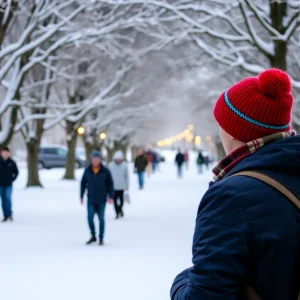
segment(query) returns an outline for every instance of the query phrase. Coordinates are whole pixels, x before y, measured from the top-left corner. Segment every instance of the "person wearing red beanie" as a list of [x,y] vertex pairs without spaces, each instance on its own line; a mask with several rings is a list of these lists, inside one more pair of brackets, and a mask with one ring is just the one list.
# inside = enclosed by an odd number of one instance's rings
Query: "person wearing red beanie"
[[293,102],[292,85],[287,73],[277,69],[269,69],[254,77],[247,78],[234,85],[221,94],[214,108],[214,116],[220,128],[220,136],[227,156],[213,169],[214,179],[199,205],[193,243],[193,266],[177,276],[171,290],[171,300],[243,300],[247,299],[258,300],[274,299],[279,300],[297,300],[300,295],[300,238],[300,137],[291,130],[291,115]]

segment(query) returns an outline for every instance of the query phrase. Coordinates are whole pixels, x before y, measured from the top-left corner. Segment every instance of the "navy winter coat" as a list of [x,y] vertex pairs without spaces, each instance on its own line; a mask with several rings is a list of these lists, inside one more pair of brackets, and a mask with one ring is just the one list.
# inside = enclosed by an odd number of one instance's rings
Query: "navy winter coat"
[[16,164],[15,161],[10,158],[9,158],[6,160],[5,160],[0,157],[0,187],[6,187],[11,186],[18,176],[19,172]]
[[263,300],[297,300],[300,272],[300,214],[297,208],[283,195],[272,187],[256,179],[241,176],[228,178],[233,174],[241,171],[252,170],[260,172],[272,177],[284,185],[300,199],[300,135],[271,143],[243,160],[222,180],[212,184],[200,203],[196,224],[193,243],[193,267],[183,272],[175,279],[171,292],[171,300],[231,300],[244,299],[239,296],[240,288],[243,283],[248,283],[254,288]]
[[178,153],[175,158],[175,162],[178,163],[176,164],[180,166],[183,165],[184,161],[185,161],[184,154],[180,153]]
[[101,164],[100,171],[95,175],[92,169],[92,165],[85,169],[81,182],[81,188],[80,195],[82,199],[87,188],[88,194],[88,203],[93,204],[101,204],[106,203],[107,197],[114,198],[114,189],[112,177],[110,171],[106,167]]

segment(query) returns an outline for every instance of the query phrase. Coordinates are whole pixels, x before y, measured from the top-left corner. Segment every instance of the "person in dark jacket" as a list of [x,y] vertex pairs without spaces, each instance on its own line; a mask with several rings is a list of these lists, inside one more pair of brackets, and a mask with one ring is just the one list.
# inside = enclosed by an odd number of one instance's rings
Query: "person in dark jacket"
[[136,172],[138,176],[138,180],[139,188],[142,190],[144,188],[144,184],[145,172],[148,165],[148,160],[143,149],[139,149],[138,155],[135,160],[135,174]]
[[205,163],[205,157],[204,157],[202,152],[203,151],[199,150],[197,160],[197,164],[199,173],[202,174],[203,172],[203,166]]
[[176,166],[177,164],[178,177],[180,178],[182,177],[182,173],[183,165],[185,161],[185,157],[183,153],[182,153],[180,149],[179,149],[177,154],[175,158]]
[[94,217],[97,213],[99,220],[100,225],[99,228],[99,245],[104,245],[105,217],[105,211],[107,200],[109,203],[113,203],[114,193],[114,189],[112,177],[110,172],[101,162],[101,154],[95,151],[92,155],[92,161],[90,166],[86,168],[81,181],[81,187],[80,191],[81,203],[82,205],[84,202],[84,195],[87,188],[88,193],[87,200],[88,223],[91,233],[91,238],[86,244],[91,244],[97,241],[95,228],[94,221]]
[[299,178],[300,174],[300,138],[290,128],[292,103],[291,83],[287,74],[277,69],[265,70],[257,77],[245,79],[232,87],[220,96],[214,110],[214,116],[220,128],[220,136],[227,155],[214,169],[214,181],[201,201],[198,211],[193,243],[193,266],[182,273],[175,279],[171,291],[171,300],[231,300],[246,299],[243,295],[245,285],[250,286],[262,300],[274,299],[279,300],[297,300],[299,291],[300,265],[300,213],[298,208],[289,201],[287,197],[265,182],[247,176],[231,176],[242,171],[254,171],[262,173],[278,181],[299,198],[300,192]]
[[151,157],[152,173],[155,174],[157,170],[158,163],[158,159],[159,157],[156,151],[154,150],[153,149]]
[[13,222],[12,202],[11,198],[13,183],[17,178],[19,173],[17,166],[14,160],[10,156],[10,151],[8,147],[4,147],[1,151],[0,164],[0,195],[2,203],[3,217],[2,223],[9,220]]

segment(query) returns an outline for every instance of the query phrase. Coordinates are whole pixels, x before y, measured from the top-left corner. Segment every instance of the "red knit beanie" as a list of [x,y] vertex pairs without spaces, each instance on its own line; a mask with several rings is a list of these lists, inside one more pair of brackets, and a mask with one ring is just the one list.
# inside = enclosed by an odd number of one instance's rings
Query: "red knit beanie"
[[264,71],[256,77],[247,78],[231,87],[219,97],[214,109],[214,116],[220,127],[222,128],[233,137],[243,142],[248,142],[255,139],[269,135],[276,132],[290,131],[291,113],[293,101],[291,81],[286,73],[278,69],[269,69]]

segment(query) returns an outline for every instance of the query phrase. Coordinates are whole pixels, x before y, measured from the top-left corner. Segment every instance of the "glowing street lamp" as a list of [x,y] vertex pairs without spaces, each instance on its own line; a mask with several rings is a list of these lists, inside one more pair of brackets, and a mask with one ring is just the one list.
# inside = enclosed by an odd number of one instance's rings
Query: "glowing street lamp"
[[85,128],[81,126],[81,127],[78,128],[77,131],[79,135],[83,135],[85,132]]
[[201,143],[201,136],[196,136],[195,139],[195,145],[200,145]]
[[207,141],[211,141],[212,140],[211,136],[207,136],[206,139]]
[[106,133],[105,134],[104,132],[100,134],[100,138],[101,140],[105,140],[107,136]]

